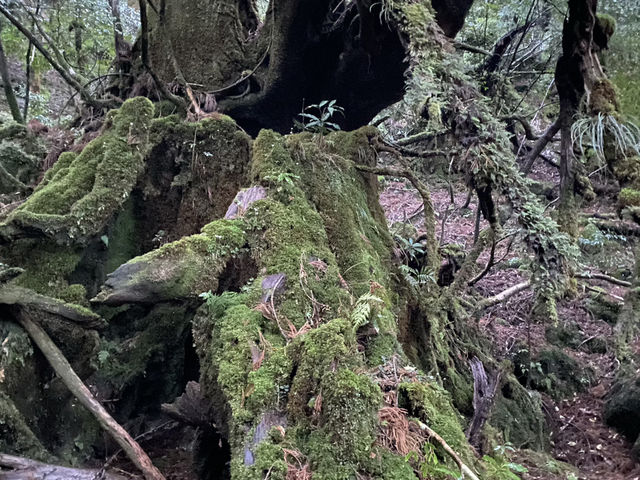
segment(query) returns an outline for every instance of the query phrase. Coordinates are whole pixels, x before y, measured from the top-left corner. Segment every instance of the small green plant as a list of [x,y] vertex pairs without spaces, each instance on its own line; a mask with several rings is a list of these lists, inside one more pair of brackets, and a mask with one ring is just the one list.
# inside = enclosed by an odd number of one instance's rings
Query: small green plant
[[518,473],[524,473],[528,472],[528,469],[520,464],[505,461],[504,459],[497,459],[486,455],[482,457],[486,466],[487,476],[499,480],[520,480]]
[[293,180],[297,180],[301,178],[297,175],[287,172],[282,172],[277,175],[266,175],[264,178],[265,180],[273,182],[277,184],[286,184],[291,186],[295,185],[294,184]]
[[618,120],[615,116],[598,113],[597,116],[588,116],[577,119],[571,127],[571,136],[573,144],[579,147],[583,156],[587,156],[586,152],[591,147],[598,161],[605,164],[605,149],[609,148],[609,143],[614,149],[616,155],[626,156],[630,152],[635,155],[640,155],[640,128],[634,122]]
[[406,281],[412,286],[416,288],[427,285],[431,285],[436,283],[436,279],[434,271],[429,268],[425,266],[419,269],[419,270],[403,264],[399,268],[404,276]]
[[416,240],[412,238],[405,238],[401,236],[397,235],[395,238],[397,243],[403,254],[405,263],[409,263],[411,261],[419,262],[419,260],[423,258],[425,254],[425,250],[424,246],[421,242]]
[[406,461],[413,465],[422,480],[437,478],[453,478],[458,480],[463,478],[461,474],[449,468],[441,463],[435,451],[434,445],[428,442],[426,442],[423,447],[422,456],[417,452],[410,452],[405,458]]
[[351,319],[354,332],[363,326],[369,323],[371,319],[373,311],[376,305],[383,304],[383,300],[376,296],[370,293],[365,293],[358,298],[351,314]]
[[340,126],[332,120],[338,113],[344,117],[344,109],[336,104],[336,100],[325,100],[317,104],[310,105],[297,115],[303,119],[300,121],[296,119],[295,123],[298,128],[304,131],[309,131],[315,133],[326,134],[332,131],[340,130]]
[[487,476],[496,480],[520,480],[519,474],[528,472],[527,468],[520,464],[509,461],[509,457],[515,450],[511,444],[508,443],[504,445],[499,445],[494,448],[495,455],[497,456],[493,457],[486,455],[482,457],[486,467]]

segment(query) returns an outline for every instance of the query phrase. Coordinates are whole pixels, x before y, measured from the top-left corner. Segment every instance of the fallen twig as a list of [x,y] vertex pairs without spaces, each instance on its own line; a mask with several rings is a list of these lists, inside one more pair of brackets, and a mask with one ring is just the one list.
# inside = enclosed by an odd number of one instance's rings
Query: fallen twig
[[511,287],[494,296],[486,298],[478,302],[476,306],[476,311],[480,311],[505,301],[517,294],[527,289],[531,286],[531,282],[527,280]]
[[614,277],[605,274],[599,273],[595,273],[586,272],[580,273],[575,275],[576,278],[585,279],[592,279],[605,281],[613,284],[625,287],[630,287],[632,286],[631,282],[626,281],[618,279]]

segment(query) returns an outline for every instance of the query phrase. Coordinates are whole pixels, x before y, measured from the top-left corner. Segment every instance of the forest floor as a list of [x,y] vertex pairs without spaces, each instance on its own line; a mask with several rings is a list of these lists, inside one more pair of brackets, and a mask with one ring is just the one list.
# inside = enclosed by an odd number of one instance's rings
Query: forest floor
[[[603,405],[616,371],[617,366],[610,342],[613,326],[590,312],[587,307],[592,287],[601,287],[614,301],[624,296],[625,288],[590,280],[579,284],[577,296],[559,302],[558,309],[561,327],[574,328],[579,339],[573,347],[563,346],[562,350],[590,373],[588,382],[581,391],[566,398],[556,399],[542,392],[544,411],[551,429],[550,444],[552,457],[576,467],[578,479],[623,480],[640,479],[640,468],[632,460],[630,443],[614,430],[605,425],[603,418]],[[529,322],[533,298],[532,291],[524,291],[505,302],[485,311],[478,325],[491,340],[495,357],[499,360],[513,357],[516,349],[524,343],[532,355],[550,346],[545,333],[548,325]],[[476,205],[473,198],[467,209],[462,207],[467,199],[467,190],[463,183],[453,183],[450,187],[447,181],[434,175],[434,180],[429,182],[438,223],[443,227],[438,229],[441,245],[456,243],[470,249],[474,240]],[[422,201],[418,194],[405,181],[391,181],[385,183],[380,200],[391,226],[395,222],[410,222],[421,232],[424,219],[420,213]],[[508,261],[518,256],[517,245],[507,252],[504,244],[497,248],[496,259],[502,259],[501,263],[473,287],[484,296],[494,295],[524,280],[516,268],[509,268]],[[514,461],[524,464],[529,470],[522,479],[566,479],[565,474],[554,476],[542,465],[538,465],[527,456],[516,454]],[[530,176],[536,180],[558,184],[557,171],[543,163]],[[585,208],[584,213],[614,213],[615,201],[605,202]],[[595,339],[603,339],[608,342],[605,353],[594,353],[586,346]],[[602,265],[586,265],[590,271],[602,271]],[[632,258],[626,259],[623,254],[617,263],[630,263]],[[487,261],[488,253],[478,261],[482,264]],[[636,341],[635,348],[640,348],[640,342]],[[487,226],[483,220],[479,228]],[[455,200],[451,204],[451,191]],[[633,251],[627,246],[626,252]]]

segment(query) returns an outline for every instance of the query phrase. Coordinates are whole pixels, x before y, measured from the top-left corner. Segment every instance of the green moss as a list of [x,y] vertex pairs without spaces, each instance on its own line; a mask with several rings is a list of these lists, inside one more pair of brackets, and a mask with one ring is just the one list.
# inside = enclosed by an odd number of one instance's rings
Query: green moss
[[[126,290],[144,284],[145,291],[163,299],[194,298],[203,292],[217,290],[220,275],[229,260],[241,254],[246,243],[246,237],[240,220],[223,220],[222,219],[211,223],[202,228],[202,233],[186,237],[165,245],[144,255],[132,259],[124,271],[116,270],[112,275],[112,281],[118,283],[119,290]],[[99,298],[108,297],[108,290],[101,294]]]
[[613,166],[613,171],[620,184],[624,186],[636,189],[640,189],[640,156],[635,156],[629,155],[621,158],[617,158]]
[[461,417],[452,405],[450,396],[447,392],[436,384],[428,383],[402,383],[399,387],[399,407],[407,409],[410,415],[419,419],[440,435],[461,457],[467,464],[473,464],[474,457],[467,442],[460,421]]
[[611,300],[606,295],[595,292],[591,292],[587,301],[586,306],[589,313],[596,319],[603,320],[611,325],[615,325],[621,312],[621,306],[617,301]]
[[616,19],[612,15],[601,13],[596,14],[597,27],[605,34],[608,39],[615,33],[617,25]]
[[113,225],[109,230],[109,234],[106,238],[107,242],[108,254],[107,260],[105,264],[105,273],[111,273],[118,267],[136,256],[140,253],[140,248],[138,240],[138,234],[133,202],[129,199],[123,206]]
[[399,347],[397,339],[394,335],[387,333],[383,333],[378,335],[377,335],[368,342],[366,346],[366,355],[368,363],[372,366],[382,365],[387,359],[391,358],[393,354],[397,352]]
[[590,253],[596,253],[602,250],[606,239],[603,233],[599,230],[597,226],[592,223],[588,223],[583,229],[579,238],[579,243],[582,249]]
[[58,158],[55,164],[46,172],[42,181],[36,188],[36,191],[41,189],[49,183],[59,175],[60,175],[60,178],[64,177],[68,172],[69,167],[74,161],[78,155],[77,153],[73,152],[62,152]]
[[6,255],[12,265],[20,266],[26,271],[14,281],[17,285],[29,288],[41,294],[53,297],[61,295],[68,287],[67,278],[74,270],[81,258],[82,252],[80,248],[63,247],[45,241],[29,240],[15,240]]
[[46,461],[51,459],[50,455],[34,434],[24,418],[17,409],[9,397],[0,391],[0,451],[7,454],[14,454],[27,456],[36,460]]
[[548,430],[542,410],[542,402],[539,394],[534,392],[528,392],[517,380],[512,374],[505,375],[505,383],[498,395],[489,421],[491,425],[501,432],[504,442],[510,442],[518,448],[530,448],[536,450],[545,450],[548,446]]
[[601,113],[607,115],[615,114],[620,108],[617,98],[617,92],[613,83],[609,79],[604,79],[598,81],[593,85],[589,100],[590,102],[590,108],[593,114]]
[[[287,355],[284,347],[270,349],[265,353],[265,357],[258,369],[249,372],[247,379],[247,385],[251,388],[251,392],[245,402],[246,408],[252,412],[257,416],[261,412],[271,408],[282,408],[284,403],[282,400],[288,392],[290,387],[289,382],[293,364]],[[268,348],[263,345],[263,348]]]
[[559,400],[568,397],[574,393],[584,390],[591,382],[593,374],[580,366],[576,360],[569,356],[556,346],[541,351],[532,359],[524,348],[514,361],[519,376],[533,389],[544,392]]
[[359,462],[370,456],[376,435],[377,413],[382,401],[382,396],[379,386],[365,375],[359,375],[348,369],[343,368],[334,373],[330,371],[323,380],[321,387],[323,399],[320,421],[321,428],[334,444],[340,445],[337,459]]
[[22,228],[31,227],[55,237],[62,242],[69,242],[97,234],[128,197],[144,167],[144,158],[148,145],[148,132],[154,107],[147,99],[137,98],[126,101],[119,110],[109,112],[107,122],[109,126],[101,136],[90,142],[78,156],[72,159],[69,155],[63,159],[63,164],[52,173],[48,182],[32,194],[26,202],[9,216],[7,223]]
[[350,322],[343,319],[335,319],[311,331],[306,335],[295,340],[291,347],[291,354],[297,366],[297,373],[294,379],[288,401],[289,414],[293,417],[304,418],[309,412],[309,403],[318,393],[325,375],[339,362],[341,367],[351,366],[356,359],[350,354],[354,352],[355,346],[355,340]]
[[70,285],[59,294],[59,298],[67,303],[72,304],[88,306],[87,295],[86,289],[83,285],[77,284]]
[[22,146],[12,141],[3,141],[0,145],[0,184],[0,193],[8,194],[23,189],[25,185],[29,185],[35,180],[40,162],[38,158],[25,152]]
[[618,197],[619,204],[623,207],[640,207],[640,190],[635,189],[631,188],[623,188],[620,193]]

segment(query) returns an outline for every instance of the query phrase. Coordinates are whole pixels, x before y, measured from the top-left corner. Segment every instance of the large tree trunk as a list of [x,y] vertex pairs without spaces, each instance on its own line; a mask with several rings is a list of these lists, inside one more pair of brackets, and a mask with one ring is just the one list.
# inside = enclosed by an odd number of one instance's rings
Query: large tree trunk
[[[166,8],[159,6],[159,14],[150,16],[150,49],[153,68],[165,82],[172,82],[178,74],[169,58],[174,57],[185,80],[204,95],[215,96],[219,110],[230,115],[251,134],[256,134],[262,128],[271,128],[282,133],[289,132],[297,115],[306,107],[327,100],[334,100],[345,109],[344,118],[333,119],[348,130],[368,123],[381,109],[401,99],[404,92],[408,38],[404,30],[401,8],[370,0],[347,2],[331,0],[313,0],[271,1],[264,23],[258,23],[251,1],[223,0],[166,0]],[[459,30],[471,4],[470,0],[454,0],[442,5],[435,5],[442,27],[452,36]]]

